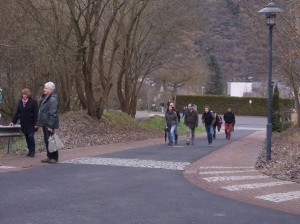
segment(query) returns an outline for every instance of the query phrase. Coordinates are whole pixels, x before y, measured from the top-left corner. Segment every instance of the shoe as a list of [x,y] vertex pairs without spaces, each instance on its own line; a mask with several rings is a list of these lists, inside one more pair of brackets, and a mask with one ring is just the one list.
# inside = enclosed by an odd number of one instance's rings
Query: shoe
[[190,142],[188,141],[187,140],[186,145],[190,145]]
[[51,159],[47,162],[53,164],[59,162],[57,160]]
[[173,143],[169,142],[171,143],[168,143],[169,146],[173,146]]
[[51,160],[48,158],[45,159],[42,159],[41,161],[42,163],[46,163]]
[[211,145],[213,144],[208,144],[209,147],[213,146]]
[[26,157],[35,157],[35,153],[29,152],[26,154]]

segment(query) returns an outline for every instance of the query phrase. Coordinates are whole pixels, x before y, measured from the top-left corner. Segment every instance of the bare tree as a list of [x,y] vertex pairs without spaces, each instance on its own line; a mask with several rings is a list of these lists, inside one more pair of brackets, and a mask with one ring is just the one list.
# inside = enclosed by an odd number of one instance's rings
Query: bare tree
[[[285,13],[281,17],[279,21],[280,30],[278,27],[279,35],[278,48],[279,50],[277,56],[280,65],[280,69],[284,72],[286,79],[287,83],[292,87],[296,110],[299,118],[300,116],[299,92],[300,84],[300,71],[299,73],[300,65],[300,34],[299,30],[297,26],[298,19],[297,18],[299,11],[294,9],[299,9],[300,5],[299,1],[291,0],[293,1],[288,1],[283,5]],[[300,128],[300,119],[298,119],[298,125]]]
[[[87,108],[89,115],[95,118],[101,118],[108,96],[112,86],[112,74],[114,62],[115,52],[118,47],[116,36],[118,36],[118,28],[111,34],[114,22],[119,11],[126,1],[110,0],[89,0],[85,2],[77,0],[67,0],[67,4],[69,8],[71,20],[72,21],[77,43],[77,50],[76,59],[77,65],[75,81],[79,98],[84,108]],[[111,53],[111,60],[108,71],[104,69],[105,54],[107,50],[107,42],[111,36],[114,41]],[[95,61],[98,54],[98,68],[99,80],[95,76]],[[102,34],[98,33],[102,30]],[[101,84],[99,86],[97,81]]]
[[[174,69],[171,65],[176,65],[182,56],[176,52],[182,45],[180,44],[187,29],[190,25],[187,21],[187,13],[186,2],[178,1],[151,1],[127,1],[126,10],[124,9],[120,22],[124,24],[121,31],[122,35],[122,40],[120,50],[120,69],[117,82],[118,88],[117,87],[118,96],[121,106],[122,111],[127,113],[134,117],[136,112],[137,98],[145,80],[155,71],[163,67],[171,67]],[[176,81],[176,89],[183,86]],[[195,18],[190,15],[190,18]]]
[[[279,78],[283,78],[286,83],[292,87],[295,103],[296,109],[299,117],[300,117],[299,98],[300,76],[299,69],[300,71],[300,41],[299,28],[297,28],[297,23],[299,23],[299,5],[299,1],[295,0],[288,1],[279,1],[277,5],[285,11],[277,15],[277,20],[275,28],[274,37],[274,48],[273,52],[275,63],[273,64],[274,70],[277,74],[284,73]],[[261,5],[258,5],[253,1],[242,2],[243,7],[247,8],[257,26],[266,25],[261,23],[262,19],[263,18],[259,17],[257,11],[267,4],[267,1],[262,2]],[[266,32],[261,32],[257,31],[255,35],[253,35],[255,40],[258,45],[263,46],[266,51],[266,56],[268,49],[266,45],[266,41],[262,44],[262,40],[267,40]],[[300,127],[300,119],[298,119],[298,124]],[[263,37],[261,33],[266,33]],[[263,29],[260,27],[260,31]]]

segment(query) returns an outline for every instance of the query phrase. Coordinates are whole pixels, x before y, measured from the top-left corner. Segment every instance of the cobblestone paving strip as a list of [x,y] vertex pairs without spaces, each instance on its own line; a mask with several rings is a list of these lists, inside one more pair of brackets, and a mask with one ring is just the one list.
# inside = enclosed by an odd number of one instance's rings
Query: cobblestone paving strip
[[256,175],[252,176],[220,176],[210,177],[202,178],[208,182],[213,182],[224,181],[228,181],[245,180],[249,180],[258,179],[269,178],[269,176],[263,175]]
[[289,201],[293,200],[300,199],[300,191],[290,191],[292,192],[281,193],[277,193],[265,195],[255,197],[255,198],[269,201],[278,203],[281,202]]
[[199,169],[253,169],[253,167],[247,166],[237,166],[233,167],[223,166],[206,166],[204,167],[199,167]]
[[166,169],[171,170],[184,170],[185,167],[191,163],[187,162],[183,162],[161,161],[147,160],[131,159],[109,158],[100,158],[86,157],[82,157],[84,158],[80,158],[63,161],[62,163],[81,164],[99,165],[120,166],[130,167],[151,168]]
[[277,186],[291,184],[295,184],[294,182],[288,181],[277,181],[277,182],[259,183],[246,184],[238,185],[224,186],[221,188],[231,191],[238,191],[250,189],[254,189],[258,188],[269,187]]
[[236,173],[241,173],[250,172],[254,172],[257,170],[251,169],[253,170],[249,170],[233,171],[212,171],[198,172],[198,174],[221,174]]

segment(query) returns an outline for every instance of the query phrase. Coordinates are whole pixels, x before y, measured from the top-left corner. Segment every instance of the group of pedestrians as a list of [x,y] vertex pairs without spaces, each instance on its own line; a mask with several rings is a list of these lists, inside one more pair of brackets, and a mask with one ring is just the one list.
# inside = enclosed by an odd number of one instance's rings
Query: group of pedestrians
[[[235,116],[231,109],[232,108],[228,108],[227,112],[224,113],[223,118],[215,112],[211,110],[209,106],[205,106],[204,111],[201,116],[201,120],[204,125],[207,134],[208,146],[212,146],[212,141],[216,138],[216,134],[217,130],[220,131],[224,118],[225,126],[225,133],[226,139],[231,140],[231,132],[233,129],[235,122]],[[186,145],[194,145],[195,135],[195,130],[198,126],[199,122],[199,116],[192,103],[190,103],[182,109],[182,113],[183,113],[182,117],[184,120],[184,124],[186,127]],[[165,127],[168,131],[168,135],[169,145],[172,147],[174,138],[176,145],[178,142],[178,130],[177,130],[180,120],[180,115],[174,106],[174,103],[169,103],[165,115]]]
[[48,142],[49,136],[53,134],[55,130],[59,128],[58,107],[58,97],[55,91],[55,84],[52,82],[47,82],[44,86],[43,93],[40,100],[39,105],[36,100],[32,98],[30,90],[26,88],[21,91],[21,98],[18,103],[17,108],[13,116],[10,126],[14,126],[20,119],[21,129],[25,136],[26,141],[28,150],[27,157],[35,157],[36,146],[35,143],[34,134],[40,126],[42,128],[44,141],[46,147],[47,153],[47,157],[40,162],[49,163],[58,163],[58,151],[53,152],[49,152],[48,147]]

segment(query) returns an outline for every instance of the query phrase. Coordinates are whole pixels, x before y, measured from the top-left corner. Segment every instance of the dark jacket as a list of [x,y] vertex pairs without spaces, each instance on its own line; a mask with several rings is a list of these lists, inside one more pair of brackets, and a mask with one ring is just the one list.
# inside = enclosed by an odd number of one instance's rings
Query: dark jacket
[[198,126],[198,115],[197,111],[194,110],[190,111],[189,110],[185,113],[184,124],[187,126],[192,129],[193,129]]
[[43,95],[40,104],[39,115],[38,122],[38,126],[44,127],[48,127],[54,129],[58,129],[59,127],[58,108],[58,97],[56,93],[52,93],[48,96]]
[[233,113],[231,112],[227,112],[223,114],[225,115],[223,116],[225,123],[230,124],[234,124],[235,122],[235,117]]
[[215,122],[215,118],[212,112],[210,111],[206,112],[205,111],[202,115],[202,121],[206,126],[211,125],[213,125]]
[[178,124],[180,121],[181,117],[179,112],[173,107],[172,106],[172,111],[173,109],[174,113],[175,111],[178,119]]
[[12,123],[16,124],[18,120],[19,119],[20,119],[21,129],[24,134],[34,133],[38,118],[38,105],[37,101],[31,98],[30,97],[25,105],[25,107],[23,107],[23,103],[21,99],[18,103],[17,109],[12,119]]
[[172,111],[167,110],[167,112],[165,114],[165,125],[170,128],[171,126],[179,124],[178,123],[178,119],[177,114],[176,112],[172,110]]

